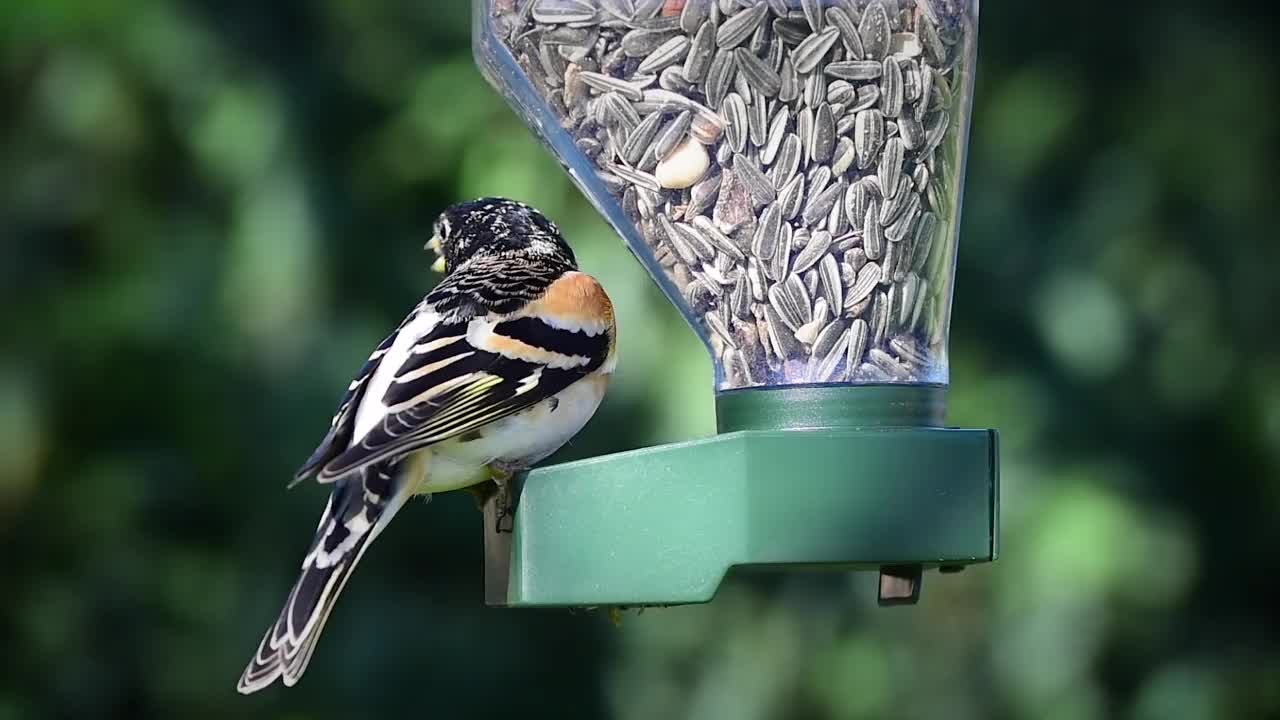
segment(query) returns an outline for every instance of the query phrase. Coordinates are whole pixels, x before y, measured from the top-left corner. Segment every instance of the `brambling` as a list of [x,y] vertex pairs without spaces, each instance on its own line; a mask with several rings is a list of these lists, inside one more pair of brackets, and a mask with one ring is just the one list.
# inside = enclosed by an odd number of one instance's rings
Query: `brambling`
[[428,246],[440,254],[435,267],[446,275],[369,357],[346,391],[324,440],[296,474],[295,483],[309,478],[334,487],[299,576],[276,623],[268,630],[237,686],[240,693],[253,693],[279,680],[292,687],[304,673],[334,603],[367,548],[411,497],[505,481],[515,472],[530,467],[562,446],[584,426],[600,404],[616,362],[616,329],[612,304],[599,282],[578,270],[575,257],[557,226],[529,205],[505,199],[486,198],[453,205],[438,217]]

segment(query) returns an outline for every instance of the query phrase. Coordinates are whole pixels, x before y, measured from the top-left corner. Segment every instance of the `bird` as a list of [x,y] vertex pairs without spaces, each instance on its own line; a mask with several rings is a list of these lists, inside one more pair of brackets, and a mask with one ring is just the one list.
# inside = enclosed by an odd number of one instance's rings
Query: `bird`
[[504,488],[513,474],[543,460],[577,434],[598,409],[616,365],[616,325],[612,301],[596,278],[579,270],[575,255],[556,224],[528,204],[496,196],[452,204],[436,217],[428,247],[440,256],[432,266],[444,276],[369,357],[348,387],[324,437],[289,485],[310,479],[333,487],[297,580],[275,622],[270,626],[236,686],[241,694],[251,694],[279,681],[293,687],[305,672],[334,604],[367,548],[411,497],[461,489]]

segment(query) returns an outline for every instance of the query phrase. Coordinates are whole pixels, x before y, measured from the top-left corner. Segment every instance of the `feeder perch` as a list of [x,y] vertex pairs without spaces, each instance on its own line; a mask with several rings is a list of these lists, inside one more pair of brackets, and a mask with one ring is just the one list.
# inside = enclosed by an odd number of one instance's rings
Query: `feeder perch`
[[946,428],[947,340],[976,48],[977,0],[857,0],[835,3],[680,0],[475,0],[474,51],[483,74],[564,166],[570,177],[630,248],[713,355],[717,436],[536,469],[512,479],[511,514],[500,523],[496,498],[485,509],[486,603],[506,607],[667,605],[709,602],[730,570],[879,570],[879,601],[885,605],[916,603],[926,567],[948,572],[997,558],[998,448],[995,430]]

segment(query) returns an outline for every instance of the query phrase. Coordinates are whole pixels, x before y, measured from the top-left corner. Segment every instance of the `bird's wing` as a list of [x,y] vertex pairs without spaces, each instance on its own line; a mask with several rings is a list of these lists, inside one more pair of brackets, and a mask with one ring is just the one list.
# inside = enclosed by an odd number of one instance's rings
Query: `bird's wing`
[[369,464],[404,455],[415,450],[476,429],[527,408],[554,395],[613,360],[613,310],[598,282],[584,274],[570,271],[551,284],[543,295],[510,315],[489,314],[452,322],[444,315],[409,350],[381,399],[365,397],[361,403],[380,401],[382,416],[375,426],[319,468],[317,480],[328,483],[344,477]]
[[330,428],[318,446],[295,474],[292,485],[315,475],[318,470],[348,447],[353,437],[357,413],[371,378],[378,368],[397,337],[417,314],[416,308],[373,352],[359,370],[347,388],[331,421]]

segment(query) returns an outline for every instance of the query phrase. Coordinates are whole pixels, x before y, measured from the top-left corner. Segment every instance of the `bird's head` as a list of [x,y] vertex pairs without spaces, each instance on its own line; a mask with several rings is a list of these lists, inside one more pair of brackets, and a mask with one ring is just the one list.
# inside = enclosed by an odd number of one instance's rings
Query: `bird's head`
[[431,267],[448,275],[474,257],[518,257],[541,256],[560,260],[576,268],[576,260],[572,250],[562,236],[558,227],[540,212],[529,205],[509,199],[489,197],[455,204],[445,209],[435,220],[432,237],[425,247],[437,251],[439,257]]

